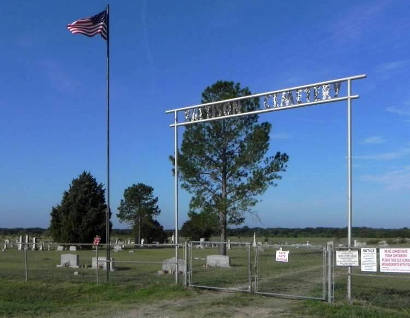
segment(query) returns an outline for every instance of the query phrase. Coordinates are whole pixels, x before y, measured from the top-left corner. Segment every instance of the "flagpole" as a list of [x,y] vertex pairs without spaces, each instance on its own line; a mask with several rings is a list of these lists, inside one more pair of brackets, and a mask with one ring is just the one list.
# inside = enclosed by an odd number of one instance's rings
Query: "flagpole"
[[109,275],[111,267],[110,256],[110,74],[110,58],[109,47],[110,49],[109,40],[110,36],[109,23],[109,4],[107,4],[106,12],[107,22],[107,45],[106,68],[107,74],[106,78],[107,82],[107,119],[106,125],[107,136],[106,134],[107,142],[107,193],[106,224],[106,255],[107,267],[106,276],[108,282],[109,280]]

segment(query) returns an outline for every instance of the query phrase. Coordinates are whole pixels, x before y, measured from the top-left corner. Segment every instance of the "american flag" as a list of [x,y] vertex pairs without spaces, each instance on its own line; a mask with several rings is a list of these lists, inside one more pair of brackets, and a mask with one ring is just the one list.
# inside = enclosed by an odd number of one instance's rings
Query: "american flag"
[[66,26],[71,33],[75,34],[79,33],[91,37],[99,33],[103,39],[107,40],[108,34],[108,15],[106,10],[105,10],[91,17],[86,18],[77,20]]

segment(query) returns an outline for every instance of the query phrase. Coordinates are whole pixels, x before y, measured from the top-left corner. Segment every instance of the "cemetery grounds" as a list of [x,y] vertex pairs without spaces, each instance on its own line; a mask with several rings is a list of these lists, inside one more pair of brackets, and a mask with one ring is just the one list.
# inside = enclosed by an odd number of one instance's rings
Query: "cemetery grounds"
[[[227,269],[220,268],[214,269],[206,268],[203,261],[206,255],[217,254],[217,248],[193,249],[193,282],[200,285],[241,289],[245,292],[214,291],[183,287],[183,274],[179,286],[175,285],[173,275],[159,273],[162,261],[174,256],[174,248],[146,248],[126,249],[112,254],[116,262],[116,270],[110,273],[110,283],[105,283],[106,273],[99,269],[99,284],[96,283],[96,269],[81,267],[77,269],[56,267],[60,262],[60,255],[64,253],[74,253],[79,255],[80,265],[91,266],[91,258],[96,255],[94,250],[80,249],[74,252],[53,250],[33,251],[29,250],[27,254],[28,280],[25,282],[24,253],[14,248],[0,253],[0,317],[89,317],[93,316],[106,317],[410,317],[410,291],[408,279],[381,277],[369,277],[353,276],[353,306],[345,303],[346,278],[345,269],[335,269],[335,305],[330,305],[322,301],[285,299],[251,294],[247,292],[248,284],[248,256],[245,248],[233,248],[227,252],[231,258],[231,268]],[[306,254],[304,249],[291,251],[288,264],[278,264],[273,261],[273,250],[265,249],[259,263],[260,289],[279,293],[298,294],[320,297],[322,293],[321,254],[317,253]],[[290,244],[309,241],[313,244],[323,243],[330,239],[295,239],[283,238],[282,242]],[[181,248],[179,258],[183,258],[183,252]],[[252,241],[242,237],[242,241]],[[102,250],[100,255],[105,256]]]

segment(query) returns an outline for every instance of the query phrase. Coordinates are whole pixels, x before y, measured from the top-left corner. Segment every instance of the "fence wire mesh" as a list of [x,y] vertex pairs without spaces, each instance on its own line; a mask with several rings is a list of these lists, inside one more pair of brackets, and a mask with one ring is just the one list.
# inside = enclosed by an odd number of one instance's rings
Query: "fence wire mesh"
[[[307,298],[324,300],[326,296],[326,264],[325,251],[322,246],[314,246],[301,244],[285,245],[269,245],[265,244],[254,248],[256,249],[256,280],[255,289],[256,293],[294,298]],[[288,254],[287,261],[276,261],[276,251],[283,251]]]
[[[387,247],[373,247],[369,246],[363,247],[363,249],[374,248],[376,251],[376,262],[374,271],[363,271],[362,248],[353,248],[350,250],[357,250],[359,257],[359,266],[352,267],[351,282],[351,299],[353,303],[364,306],[372,306],[381,308],[392,313],[402,314],[410,316],[410,273],[401,272],[403,273],[391,272],[397,269],[407,267],[407,272],[410,268],[410,257],[394,258],[386,259],[381,253],[381,249],[383,252],[407,250],[407,255],[410,255],[410,251],[409,246],[396,245]],[[347,288],[348,272],[347,267],[337,266],[335,253],[334,267],[335,279],[334,283],[335,301],[345,301],[347,297]],[[347,247],[336,247],[335,252],[340,251],[347,250]]]
[[[206,288],[247,292],[251,292],[251,247],[249,243],[242,243],[234,242],[230,243],[224,242],[191,242],[189,246],[189,278],[188,282],[189,286]],[[222,247],[226,249],[226,257],[219,254]]]
[[[107,282],[107,274],[106,245],[100,245],[98,249],[90,244],[70,244],[46,243],[40,248],[33,248],[31,243],[21,243],[21,249],[17,245],[12,248],[5,249],[0,255],[0,279],[33,280],[48,282],[82,282],[103,283]],[[143,286],[147,283],[164,282],[175,283],[175,270],[176,266],[175,255],[175,245],[171,244],[141,245],[124,245],[120,248],[110,248],[110,262],[112,269],[109,273],[109,282],[114,283],[139,285]],[[184,281],[184,261],[184,245],[178,247],[179,273],[179,283]],[[97,254],[98,256],[98,267],[97,264]]]

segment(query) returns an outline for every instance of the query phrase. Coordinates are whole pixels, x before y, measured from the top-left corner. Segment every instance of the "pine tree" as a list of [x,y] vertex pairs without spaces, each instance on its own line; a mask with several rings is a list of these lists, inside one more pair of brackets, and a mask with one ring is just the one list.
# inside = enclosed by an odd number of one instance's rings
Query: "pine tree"
[[[106,206],[104,194],[105,192],[102,184],[98,184],[95,178],[88,172],[84,172],[73,180],[68,190],[64,192],[62,200],[60,204],[52,208],[51,215],[50,232],[54,240],[58,242],[81,243],[91,243],[96,235],[100,236],[103,242],[105,242],[106,230]],[[110,230],[112,226],[110,221]]]
[[[269,185],[276,185],[275,181],[282,177],[277,173],[285,171],[288,158],[288,154],[278,152],[273,156],[266,156],[269,148],[269,135],[272,125],[266,122],[258,123],[258,115],[251,115],[202,123],[198,123],[186,126],[178,159],[178,164],[183,188],[192,194],[190,205],[190,212],[213,214],[218,218],[218,230],[221,242],[227,240],[227,224],[233,224],[238,225],[244,222],[246,213],[251,211],[258,201],[257,196],[265,192]],[[239,83],[219,81],[211,86],[206,88],[202,94],[202,103],[208,103],[252,94],[248,88],[241,88]],[[259,109],[259,99],[248,99],[241,102],[242,111],[250,111]],[[226,249],[223,244],[220,253],[226,255]],[[174,162],[174,158],[170,157],[171,161]]]

